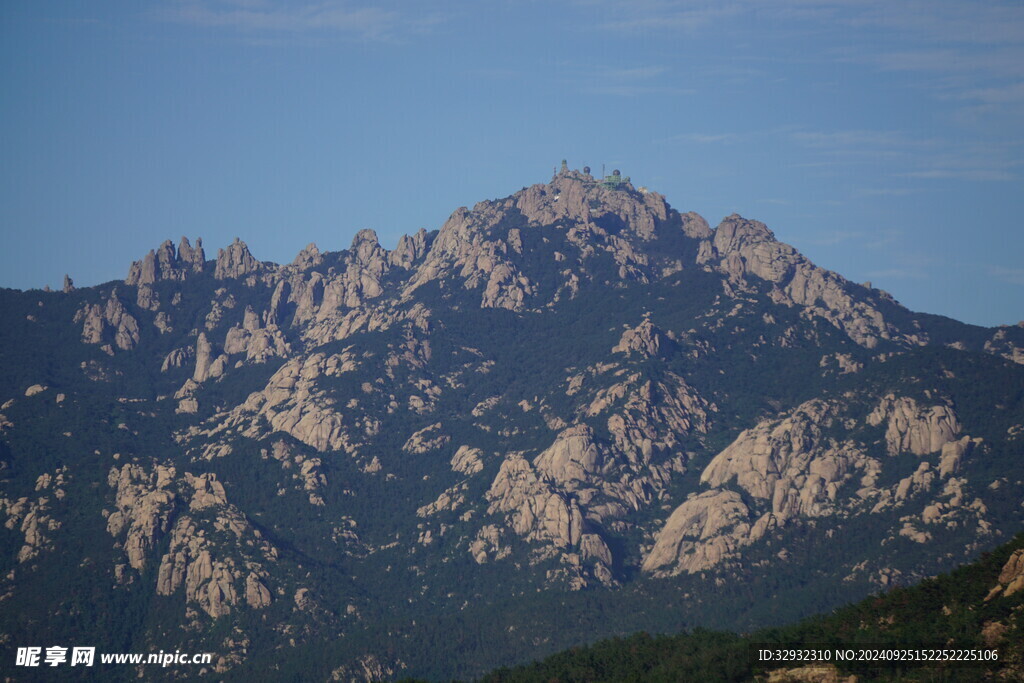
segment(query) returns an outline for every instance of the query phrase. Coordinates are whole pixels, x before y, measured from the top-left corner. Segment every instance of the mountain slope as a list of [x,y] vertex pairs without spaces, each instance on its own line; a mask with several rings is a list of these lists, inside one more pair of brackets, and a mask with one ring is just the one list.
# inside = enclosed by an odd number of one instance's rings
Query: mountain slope
[[[565,169],[549,182],[455,212],[438,231],[404,237],[388,252],[365,230],[342,252],[321,252],[312,244],[287,265],[259,262],[238,239],[209,261],[200,242],[165,243],[131,266],[126,281],[66,292],[0,292],[0,509],[5,513],[0,560],[1,632],[46,641],[85,634],[116,650],[204,649],[218,653],[217,671],[242,677],[264,665],[348,675],[468,675],[604,635],[699,626],[745,628],[820,611],[891,584],[914,581],[977,555],[1022,528],[1024,485],[1019,479],[1024,419],[1024,327],[980,328],[905,310],[887,294],[817,267],[757,222],[730,215],[714,230],[697,214],[676,212],[655,192]],[[75,585],[76,595],[53,594],[52,585]]]

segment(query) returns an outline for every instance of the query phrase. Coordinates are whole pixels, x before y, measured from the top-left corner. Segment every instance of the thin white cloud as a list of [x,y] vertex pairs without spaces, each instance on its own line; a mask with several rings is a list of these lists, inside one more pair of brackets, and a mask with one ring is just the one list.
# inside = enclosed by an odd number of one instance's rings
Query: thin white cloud
[[791,134],[792,139],[799,144],[809,147],[832,150],[845,149],[864,149],[868,148],[890,150],[927,147],[936,145],[934,141],[912,138],[898,131],[854,130],[843,130],[841,131],[796,131]]
[[468,73],[482,78],[507,80],[512,79],[522,79],[527,77],[527,73],[521,69],[486,67],[478,67],[469,69]]
[[862,240],[866,234],[861,231],[833,230],[819,230],[801,240],[808,244],[819,246],[831,246],[856,240]]
[[870,278],[882,280],[889,279],[928,279],[929,275],[919,268],[911,267],[903,268],[902,267],[891,268],[869,271],[863,274]]
[[610,18],[596,26],[619,30],[660,28],[669,30],[701,28],[722,20],[749,14],[761,23],[798,22],[837,25],[855,30],[888,31],[905,43],[909,41],[930,41],[948,44],[977,44],[986,46],[1019,43],[1024,35],[1024,6],[1012,0],[989,0],[983,3],[966,3],[961,0],[825,0],[725,0],[718,2],[703,0],[636,0],[626,3],[619,0],[575,0],[575,4]]
[[866,63],[886,71],[903,71],[944,74],[951,78],[960,77],[952,82],[967,82],[970,75],[982,75],[989,77],[1013,78],[1022,75],[1021,48],[1017,46],[994,49],[980,49],[975,46],[939,46],[924,45],[896,50],[874,50],[856,49],[834,50],[834,54],[843,61]]
[[885,253],[890,263],[888,267],[880,268],[864,273],[868,278],[881,280],[890,279],[930,279],[933,274],[946,270],[950,267],[943,259],[931,254],[923,253],[917,248],[912,251],[898,252],[889,248]]
[[1015,268],[1000,266],[988,266],[987,269],[990,275],[994,278],[1005,283],[1024,286],[1024,268]]
[[866,248],[875,250],[886,249],[895,243],[903,236],[903,231],[895,229],[882,229],[873,232],[871,238],[863,243]]
[[632,68],[615,68],[609,69],[604,72],[605,77],[612,79],[629,81],[646,80],[656,78],[667,71],[666,67],[660,66],[644,66]]
[[624,97],[634,97],[643,95],[660,94],[691,95],[697,92],[692,89],[670,86],[619,84],[606,84],[604,85],[593,85],[581,87],[582,92],[597,95],[608,95]]
[[696,144],[732,144],[740,141],[740,135],[733,133],[710,134],[690,133],[685,134],[681,134],[670,137],[668,141],[689,143]]
[[922,179],[949,179],[975,181],[1008,181],[1018,179],[1015,175],[1005,170],[980,168],[973,169],[969,168],[956,169],[946,168],[940,168],[899,174],[903,177]]
[[832,246],[841,245],[876,250],[886,248],[895,243],[902,235],[902,231],[890,229],[856,230],[832,229],[822,229],[802,237],[801,242],[806,244],[818,246]]
[[[1015,169],[1024,164],[1019,158],[1020,143],[1014,140],[1006,140],[997,145],[973,141],[955,142],[926,138],[918,138],[896,131],[849,130],[845,131],[796,131],[789,134],[793,142],[806,148],[813,154],[822,157],[797,165],[807,167],[832,167],[886,161],[889,177],[922,180],[952,179],[974,181],[1004,181],[1017,179]],[[907,194],[917,188],[885,188],[876,190],[857,190],[860,195],[890,195]]]
[[952,144],[933,154],[919,158],[917,167],[899,175],[910,178],[943,180],[948,179],[974,181],[1009,181],[1019,179],[1017,171],[1024,163],[1020,156],[1021,142],[1008,139],[997,144],[967,143],[957,145]]
[[656,94],[690,95],[695,93],[694,89],[678,86],[671,82],[671,73],[668,68],[660,65],[644,65],[632,67],[607,67],[587,65],[569,68],[575,72],[572,78],[582,92],[589,94],[628,97]]
[[602,5],[608,18],[595,24],[600,29],[622,32],[630,32],[659,30],[668,30],[689,32],[708,26],[717,21],[734,17],[744,9],[734,2],[717,4],[650,0],[635,0],[627,3],[605,2],[592,2],[584,4]]
[[888,29],[907,37],[953,43],[991,45],[1020,42],[1024,36],[1024,7],[1018,2],[991,0],[981,3],[966,3],[955,0],[906,0],[897,3],[881,0],[854,3],[862,8],[846,20],[849,25]]
[[961,99],[976,101],[989,104],[1000,104],[1024,102],[1024,81],[996,87],[983,88],[968,90],[960,94]]
[[905,196],[922,191],[918,188],[858,188],[854,191],[857,196],[864,197],[883,197],[887,196],[894,197]]
[[797,46],[806,42],[817,44],[834,38],[834,46],[827,50],[814,49],[815,59],[830,55],[837,62],[857,63],[882,71],[906,71],[921,74],[916,87],[934,97],[969,101],[959,119],[972,123],[997,115],[1023,116],[1021,92],[1024,88],[1024,4],[1016,0],[988,0],[982,3],[959,0],[739,0],[712,2],[705,0],[569,0],[595,19],[585,23],[592,28],[606,31],[678,34],[714,31],[737,45],[762,43],[767,35]]
[[264,0],[183,0],[156,11],[161,20],[213,29],[224,29],[251,34],[286,34],[290,35],[327,34],[344,35],[365,39],[380,39],[389,38],[401,33],[420,31],[437,21],[436,16],[413,17],[403,12],[384,8],[375,4],[350,2],[342,0],[322,0],[318,2],[287,2]]
[[918,74],[917,88],[937,99],[960,100],[970,103],[953,115],[954,120],[973,125],[996,116],[1019,116],[1024,113],[1024,18],[1024,5],[993,0],[985,3],[965,3],[952,0],[930,0],[926,2],[883,3],[847,19],[849,24],[870,31],[882,30],[881,35],[866,35],[834,53],[840,60],[868,65],[883,71],[897,72],[902,71]]

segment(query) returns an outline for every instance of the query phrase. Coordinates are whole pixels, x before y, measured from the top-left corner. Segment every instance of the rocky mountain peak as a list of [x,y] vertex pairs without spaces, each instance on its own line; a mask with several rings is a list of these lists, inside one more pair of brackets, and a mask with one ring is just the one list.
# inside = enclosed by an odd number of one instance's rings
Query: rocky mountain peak
[[613,184],[609,181],[599,181],[587,173],[564,169],[548,183],[531,186],[514,195],[515,205],[530,222],[545,225],[563,221],[604,224],[634,234],[642,240],[651,240],[654,236],[657,225],[666,220],[670,210],[663,195],[645,190],[638,190],[626,179]]
[[184,280],[188,273],[202,272],[205,267],[205,256],[201,238],[197,238],[194,248],[186,237],[182,236],[177,252],[171,240],[165,240],[156,250],[152,250],[141,260],[132,263],[124,284],[142,286],[149,285],[162,280]]
[[645,318],[640,324],[633,328],[627,328],[623,333],[617,345],[612,348],[612,352],[630,355],[635,353],[643,357],[654,357],[662,355],[663,351],[673,347],[672,343],[660,329],[652,323],[649,318]]
[[356,262],[362,265],[368,265],[372,263],[384,261],[386,258],[386,252],[380,245],[377,234],[373,229],[362,229],[356,233],[350,246],[350,250]]
[[202,237],[197,237],[194,248],[190,243],[187,237],[182,236],[178,248],[178,256],[179,260],[182,265],[189,264],[193,272],[202,272],[205,267],[205,254],[202,243]]
[[735,213],[723,219],[714,232],[713,242],[715,247],[720,254],[728,254],[740,250],[745,247],[763,242],[775,242],[775,235],[766,225],[758,221],[746,219]]
[[391,265],[409,269],[426,255],[431,243],[431,237],[425,229],[421,228],[413,235],[403,235],[399,240],[395,249],[388,254],[388,258]]
[[323,262],[323,257],[318,247],[315,243],[309,243],[295,258],[291,264],[301,271],[305,271],[318,265]]
[[681,215],[683,233],[692,238],[705,240],[711,237],[713,233],[707,221],[701,216],[695,212],[688,212]]
[[218,279],[239,278],[259,270],[263,266],[251,254],[245,242],[236,237],[233,243],[226,249],[219,249],[215,270],[215,277]]
[[[426,282],[452,277],[461,279],[466,290],[482,289],[481,306],[517,310],[548,305],[566,296],[574,297],[581,279],[591,278],[589,263],[593,257],[612,257],[622,279],[648,282],[656,274],[652,272],[651,244],[662,234],[676,236],[678,217],[660,194],[634,188],[626,179],[599,181],[587,173],[565,169],[546,184],[535,184],[503,199],[482,202],[455,210],[438,232],[422,262],[402,292],[406,297]],[[703,220],[691,215],[684,223],[693,234],[703,236],[709,232]],[[554,290],[538,286],[544,280],[551,284],[550,271],[557,268],[562,284]],[[683,266],[677,257],[670,264],[658,265],[676,272]],[[538,258],[539,254],[550,249],[555,253]],[[409,251],[409,243],[400,243],[401,250]],[[550,265],[539,265],[546,259]]]

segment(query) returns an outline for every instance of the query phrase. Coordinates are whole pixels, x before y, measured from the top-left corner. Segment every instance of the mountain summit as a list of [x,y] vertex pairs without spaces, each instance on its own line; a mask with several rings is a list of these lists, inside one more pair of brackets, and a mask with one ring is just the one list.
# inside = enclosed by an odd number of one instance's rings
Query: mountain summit
[[602,179],[564,166],[549,182],[454,212],[439,230],[404,236],[388,251],[371,229],[357,232],[349,249],[330,253],[310,244],[288,265],[258,261],[239,238],[207,262],[201,241],[166,242],[131,266],[126,281],[57,292],[0,291],[0,480],[2,633],[9,646],[82,641],[115,651],[204,651],[217,653],[213,671],[241,676],[272,666],[283,675],[351,680],[404,676],[463,677],[614,633],[702,626],[745,628],[791,619],[949,568],[1013,536],[1024,520],[1024,486],[1019,478],[1024,432],[1024,327],[979,328],[902,308],[890,295],[816,266],[757,221],[729,215],[716,228],[617,173]]

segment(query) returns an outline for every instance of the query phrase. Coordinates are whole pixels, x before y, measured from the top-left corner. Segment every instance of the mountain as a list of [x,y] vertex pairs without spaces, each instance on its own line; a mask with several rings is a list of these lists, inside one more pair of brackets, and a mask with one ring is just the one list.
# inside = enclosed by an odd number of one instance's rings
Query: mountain
[[[188,670],[236,680],[269,670],[281,678],[469,677],[602,637],[700,627],[744,630],[788,621],[951,568],[1009,539],[1023,527],[1024,325],[985,329],[905,309],[889,294],[818,267],[758,222],[730,215],[715,228],[617,173],[602,179],[565,167],[548,182],[454,212],[438,231],[419,231],[386,251],[371,230],[359,231],[348,250],[327,253],[310,244],[287,266],[258,261],[238,238],[208,261],[201,241],[166,242],[132,265],[124,281],[57,292],[0,290],[0,635],[5,647],[85,641],[109,652],[212,652],[213,664]],[[134,678],[133,666],[105,673]]]
[[[717,681],[838,682],[854,683],[870,680],[1021,680],[1024,676],[1024,622],[1020,619],[1024,603],[1024,533],[972,564],[908,588],[901,588],[786,627],[767,629],[743,637],[725,632],[700,631],[674,636],[650,636],[642,632],[625,639],[614,639],[553,656],[531,665],[497,671],[483,678],[484,683],[507,683],[534,681],[592,682],[713,680]],[[826,662],[784,664],[758,661],[762,649],[798,650],[807,653],[853,651],[854,657],[837,663],[834,655]],[[957,662],[912,662],[905,659],[935,649],[932,659],[961,657]],[[901,653],[905,661],[878,659],[865,662],[861,653],[885,653]]]

